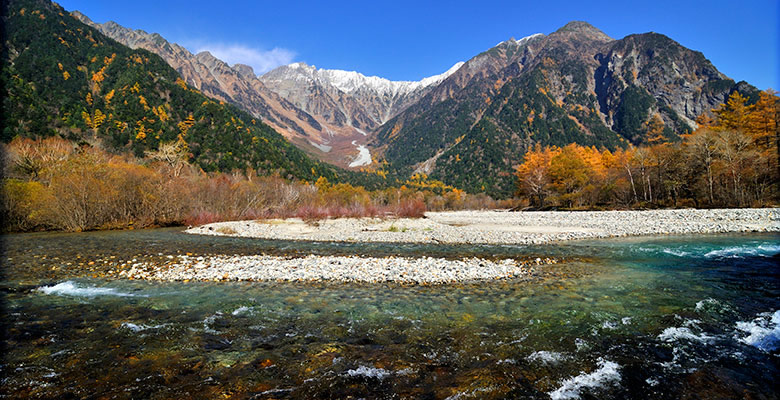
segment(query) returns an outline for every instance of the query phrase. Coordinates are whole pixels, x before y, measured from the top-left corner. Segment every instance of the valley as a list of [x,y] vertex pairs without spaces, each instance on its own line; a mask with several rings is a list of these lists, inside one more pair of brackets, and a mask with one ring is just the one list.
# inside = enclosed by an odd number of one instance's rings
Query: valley
[[[614,149],[647,143],[649,122],[659,125],[665,139],[673,141],[699,127],[695,119],[721,104],[735,89],[747,96],[756,96],[757,89],[744,82],[737,83],[720,73],[702,54],[685,48],[667,37],[654,33],[632,35],[615,40],[586,22],[572,22],[550,34],[534,34],[518,39],[509,39],[440,74],[414,82],[389,80],[352,71],[320,69],[300,62],[282,66],[259,76],[242,63],[230,66],[207,53],[194,54],[156,34],[124,28],[111,21],[99,25],[77,11],[74,16],[123,44],[156,52],[181,73],[185,80],[208,95],[241,106],[265,122],[311,156],[340,167],[377,169],[384,162],[400,176],[420,171],[473,192],[484,186],[493,187],[491,195],[506,196],[514,185],[509,177],[525,151],[537,144],[562,146],[569,143]],[[366,150],[373,156],[367,164]]]

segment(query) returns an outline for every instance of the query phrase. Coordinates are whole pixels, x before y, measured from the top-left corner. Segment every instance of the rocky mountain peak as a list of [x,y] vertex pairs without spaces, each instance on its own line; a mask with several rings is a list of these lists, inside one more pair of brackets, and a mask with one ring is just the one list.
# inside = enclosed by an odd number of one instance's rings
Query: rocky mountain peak
[[[143,31],[126,28],[114,22],[99,24],[92,21],[81,13],[74,10],[72,16],[120,43],[132,48],[142,48],[159,55],[182,76],[188,85],[217,100],[238,104],[282,134],[297,145],[313,152],[312,141],[321,142],[322,137],[328,138],[344,134],[354,136],[355,132],[351,129],[339,131],[335,125],[328,125],[324,118],[318,119],[292,104],[264,86],[250,66],[237,64],[232,67],[209,52],[204,51],[194,55],[187,49],[175,43],[170,43],[158,34],[149,34]],[[354,152],[354,146],[335,149],[327,154],[328,161],[346,166],[353,159],[344,157],[344,154]]]
[[501,196],[511,195],[516,180],[513,170],[529,147],[536,144],[561,146],[572,142],[587,146],[619,148],[631,143],[639,146],[650,139],[650,121],[661,121],[664,137],[671,141],[694,128],[697,117],[724,102],[733,90],[750,90],[749,85],[740,85],[719,72],[701,53],[687,49],[664,35],[653,33],[631,35],[616,41],[588,23],[574,21],[546,36],[507,40],[471,59],[453,75],[418,102],[377,129],[373,143],[392,167],[427,173],[433,178],[475,192],[488,191]]
[[523,37],[519,39],[512,37],[508,40],[501,42],[497,46],[505,45],[503,46],[521,46],[534,39],[541,38],[545,36],[545,35],[541,33],[538,33]]
[[439,83],[457,70],[464,63],[460,62],[454,65],[444,73],[424,78],[419,81],[393,81],[375,76],[367,76],[358,72],[333,69],[324,69],[301,62],[297,62],[288,65],[279,67],[263,75],[261,79],[268,84],[276,81],[293,79],[310,81],[325,86],[332,86],[345,93],[351,93],[359,91],[368,91],[376,95],[391,96],[407,95],[422,88]]
[[464,63],[457,63],[443,73],[415,81],[393,81],[375,76],[367,76],[357,72],[332,69],[323,69],[300,62],[276,68],[261,76],[261,80],[266,86],[305,111],[315,115],[324,117],[329,122],[343,126],[350,126],[363,130],[372,130],[400,112],[426,94],[435,86],[457,71]]
[[552,35],[583,35],[593,39],[606,42],[614,40],[599,29],[588,23],[583,21],[572,21],[557,30]]
[[207,51],[202,51],[196,54],[195,58],[201,62],[208,63],[212,63],[219,60],[215,57],[210,52],[206,50]]
[[70,13],[74,18],[75,18],[83,22],[87,21],[91,22],[91,20],[85,15],[79,11],[77,10],[75,10]]
[[244,64],[236,63],[232,68],[238,72],[241,76],[247,79],[256,78],[256,75],[252,67]]

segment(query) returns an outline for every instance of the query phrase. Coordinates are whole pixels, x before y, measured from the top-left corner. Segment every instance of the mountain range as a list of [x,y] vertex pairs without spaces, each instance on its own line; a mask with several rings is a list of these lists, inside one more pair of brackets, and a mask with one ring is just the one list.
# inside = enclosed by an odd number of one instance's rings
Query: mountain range
[[[126,28],[112,21],[101,24],[97,24],[80,12],[75,11],[70,14],[87,25],[96,29],[105,35],[133,49],[145,49],[158,55],[177,71],[187,83],[210,97],[237,105],[263,121],[296,145],[308,151],[317,151],[308,142],[321,142],[330,136],[328,132],[342,132],[335,127],[329,127],[322,118],[317,119],[269,89],[258,79],[251,67],[241,64],[231,66],[207,52],[193,54],[185,48],[175,43],[170,43],[158,34]],[[320,157],[337,164],[339,160],[326,157]]]
[[407,173],[424,172],[447,183],[474,192],[484,191],[495,196],[510,196],[514,189],[513,170],[528,149],[537,144],[562,146],[571,143],[612,149],[633,144],[642,144],[660,133],[664,140],[677,140],[680,135],[697,127],[696,120],[701,114],[719,106],[735,89],[755,99],[758,90],[745,82],[736,83],[721,73],[700,53],[686,48],[666,36],[655,33],[635,34],[616,41],[588,23],[575,21],[548,35],[537,34],[518,40],[510,39],[470,59],[458,70],[418,101],[375,131],[372,144],[392,168]]
[[365,131],[374,130],[418,100],[429,91],[457,70],[463,63],[456,64],[444,73],[417,81],[392,81],[374,76],[368,77],[353,71],[319,69],[301,62],[279,67],[261,76],[261,80],[269,88],[300,107],[317,115],[327,116],[329,121],[340,126],[347,125]]
[[58,135],[80,145],[101,147],[116,153],[133,153],[140,157],[157,150],[162,143],[180,143],[188,161],[208,172],[252,169],[264,174],[276,173],[288,179],[316,180],[320,175],[332,180],[350,173],[310,158],[270,127],[237,106],[209,97],[186,83],[177,71],[156,54],[143,49],[130,49],[73,18],[58,5],[46,0],[13,0],[3,4],[2,24],[5,32],[0,77],[3,96],[0,116],[1,138],[6,143],[18,137],[38,138]]
[[186,82],[211,97],[238,105],[264,121],[295,144],[316,157],[343,167],[361,167],[371,162],[370,158],[358,159],[359,148],[368,141],[368,132],[372,131],[416,101],[456,70],[463,63],[458,63],[445,73],[417,81],[392,81],[377,77],[368,77],[356,72],[319,69],[301,62],[279,67],[259,77],[255,75],[251,67],[241,64],[229,65],[206,51],[194,54],[178,44],[169,42],[157,34],[123,27],[115,22],[96,23],[80,12],[74,10],[73,16],[111,38],[131,48],[141,48],[156,53],[178,71]]
[[659,140],[677,141],[680,135],[697,128],[696,118],[721,104],[735,90],[753,99],[758,90],[745,82],[736,82],[719,72],[701,53],[686,48],[662,34],[650,32],[614,39],[586,22],[574,21],[551,33],[509,39],[440,74],[417,81],[394,81],[350,71],[321,69],[302,63],[281,66],[258,77],[249,65],[229,65],[207,52],[194,53],[153,33],[129,29],[112,22],[97,24],[76,10],[71,15],[127,47],[147,50],[160,56],[191,86],[211,98],[238,106],[264,122],[309,155],[337,166],[386,172],[401,182],[414,173],[423,173],[470,192],[484,192],[501,198],[511,195],[514,189],[513,169],[531,146],[578,144],[612,149]]

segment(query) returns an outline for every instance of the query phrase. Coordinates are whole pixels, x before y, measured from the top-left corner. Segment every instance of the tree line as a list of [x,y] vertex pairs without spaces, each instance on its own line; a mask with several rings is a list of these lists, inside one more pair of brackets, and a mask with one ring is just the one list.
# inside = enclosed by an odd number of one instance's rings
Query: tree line
[[293,181],[279,175],[260,176],[254,169],[236,170],[231,173],[207,172],[188,162],[187,148],[184,142],[162,143],[157,150],[146,152],[142,159],[128,154],[117,155],[95,146],[82,145],[57,137],[34,139],[18,137],[2,148],[5,164],[1,210],[6,231],[60,230],[71,231],[177,225],[191,225],[228,220],[298,217],[310,221],[334,217],[421,217],[426,210],[434,210],[495,207],[502,205],[485,195],[471,195],[422,175],[417,175],[398,186],[373,191],[346,183],[331,183],[323,175],[315,182]]
[[679,141],[668,141],[663,135],[663,121],[659,118],[650,118],[647,131],[651,134],[647,144],[613,151],[571,144],[563,147],[538,145],[526,153],[524,160],[516,169],[517,193],[535,208],[557,207],[578,208],[607,207],[745,207],[777,204],[780,178],[778,143],[779,137],[777,119],[780,98],[771,89],[760,93],[758,100],[752,104],[738,92],[732,93],[726,103],[697,119],[698,128],[690,134],[682,135]]

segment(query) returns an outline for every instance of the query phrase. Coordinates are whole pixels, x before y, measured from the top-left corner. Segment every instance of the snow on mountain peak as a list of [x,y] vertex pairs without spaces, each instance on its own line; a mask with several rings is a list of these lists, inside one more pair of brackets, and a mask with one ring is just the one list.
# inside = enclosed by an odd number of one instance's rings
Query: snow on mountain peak
[[440,83],[441,82],[454,73],[466,63],[461,61],[455,64],[448,70],[441,74],[425,78],[419,81],[422,87],[424,87]]
[[515,41],[517,44],[521,44],[530,40],[537,37],[544,36],[542,33],[537,33],[527,36]]
[[297,63],[292,63],[288,65],[287,66],[294,69],[316,69],[316,67],[314,65],[310,66],[303,62],[295,62]]
[[360,90],[366,90],[376,92],[377,94],[394,96],[399,95],[405,95],[420,89],[433,85],[438,84],[460,68],[465,63],[459,62],[445,72],[441,74],[425,78],[419,81],[393,81],[375,76],[366,76],[355,71],[349,71],[330,69],[318,69],[314,66],[310,66],[301,62],[286,65],[286,67],[303,76],[298,76],[296,80],[301,78],[308,79],[333,86],[345,93],[351,93]]
[[510,44],[521,45],[530,40],[534,38],[543,36],[545,35],[541,33],[537,33],[522,38],[520,39],[514,39],[514,38],[504,41],[500,42],[495,46],[497,46],[507,43],[505,44]]

